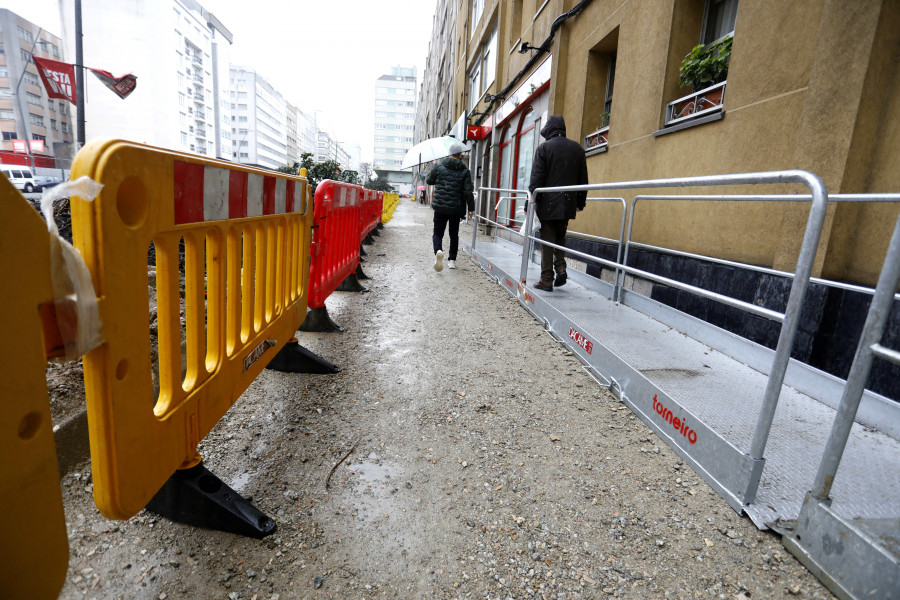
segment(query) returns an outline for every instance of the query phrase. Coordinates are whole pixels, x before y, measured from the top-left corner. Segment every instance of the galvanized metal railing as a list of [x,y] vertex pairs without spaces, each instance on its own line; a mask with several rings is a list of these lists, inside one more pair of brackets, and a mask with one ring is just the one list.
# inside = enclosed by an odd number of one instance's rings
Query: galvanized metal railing
[[[805,185],[809,192],[810,209],[796,268],[794,279],[784,314],[621,264],[621,271],[690,292],[749,311],[754,314],[782,323],[781,329],[760,412],[749,452],[751,458],[762,463],[766,444],[770,431],[799,321],[800,311],[812,272],[815,255],[825,218],[828,198],[826,188],[820,177],[805,171],[792,170],[771,172],[647,180],[542,188],[533,191],[536,198],[540,193],[635,189],[777,184],[797,183]],[[742,501],[748,503],[753,501],[758,483],[757,479],[749,484]],[[530,231],[534,215],[533,203],[529,203],[525,230]],[[590,260],[615,267],[610,261],[591,256]],[[526,268],[524,253],[520,280],[525,282]],[[529,235],[529,239],[541,241]]]

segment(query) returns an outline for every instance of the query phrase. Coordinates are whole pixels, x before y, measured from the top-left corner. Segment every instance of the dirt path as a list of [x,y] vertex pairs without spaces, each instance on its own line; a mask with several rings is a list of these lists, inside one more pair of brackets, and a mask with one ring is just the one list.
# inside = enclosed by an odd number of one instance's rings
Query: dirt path
[[[337,293],[327,304],[332,319],[347,330],[341,334],[303,334],[301,344],[344,368],[338,375],[289,375],[266,371],[201,445],[206,465],[279,523],[277,533],[260,541],[180,525],[145,512],[126,522],[107,521],[94,508],[87,463],[63,477],[71,550],[70,570],[62,598],[246,599],[331,598],[718,598],[831,598],[827,591],[783,549],[776,534],[758,532],[748,519],[740,517],[625,407],[599,388],[570,353],[554,341],[531,316],[461,253],[457,270],[432,271],[429,247],[431,210],[405,201],[372,247],[367,245],[365,294]],[[358,439],[358,446],[324,486],[329,472]]]

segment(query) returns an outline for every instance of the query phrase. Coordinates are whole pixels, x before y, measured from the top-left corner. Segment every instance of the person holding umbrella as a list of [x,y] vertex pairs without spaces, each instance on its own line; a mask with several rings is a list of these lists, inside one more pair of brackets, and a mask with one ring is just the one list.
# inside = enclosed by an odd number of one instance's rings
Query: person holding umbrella
[[469,149],[457,141],[448,148],[450,154],[431,170],[426,179],[426,184],[435,185],[432,196],[432,207],[434,211],[434,222],[432,241],[435,258],[434,269],[439,272],[443,269],[443,257],[442,242],[445,229],[449,226],[450,245],[449,249],[448,268],[455,269],[458,249],[460,220],[468,214],[469,218],[474,215],[473,183],[471,173],[462,160],[462,153]]

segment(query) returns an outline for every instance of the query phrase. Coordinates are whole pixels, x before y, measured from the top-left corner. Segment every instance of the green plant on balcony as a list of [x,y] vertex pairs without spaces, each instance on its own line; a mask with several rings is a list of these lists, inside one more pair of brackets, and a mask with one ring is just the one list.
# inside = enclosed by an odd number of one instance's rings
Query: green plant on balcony
[[733,37],[729,36],[715,43],[705,46],[701,44],[694,47],[685,57],[680,68],[679,86],[683,88],[691,86],[695,92],[726,80],[727,76],[732,46]]
[[610,113],[607,111],[600,114],[600,126],[597,128],[600,129],[609,126],[610,118]]

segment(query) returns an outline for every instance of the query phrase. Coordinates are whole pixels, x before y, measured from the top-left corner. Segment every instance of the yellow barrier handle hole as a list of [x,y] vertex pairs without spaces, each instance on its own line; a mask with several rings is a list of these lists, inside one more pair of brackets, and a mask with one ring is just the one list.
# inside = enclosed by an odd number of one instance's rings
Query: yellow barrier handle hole
[[21,440],[28,440],[33,438],[41,426],[42,421],[42,417],[40,413],[36,411],[32,411],[27,413],[18,426],[18,435]]
[[127,360],[123,358],[118,364],[116,368],[116,376],[117,380],[121,381],[125,378],[128,373],[129,365]]
[[127,177],[119,184],[116,195],[116,206],[120,218],[125,225],[132,228],[136,228],[143,224],[148,212],[149,203],[146,188],[142,180],[135,177]]

